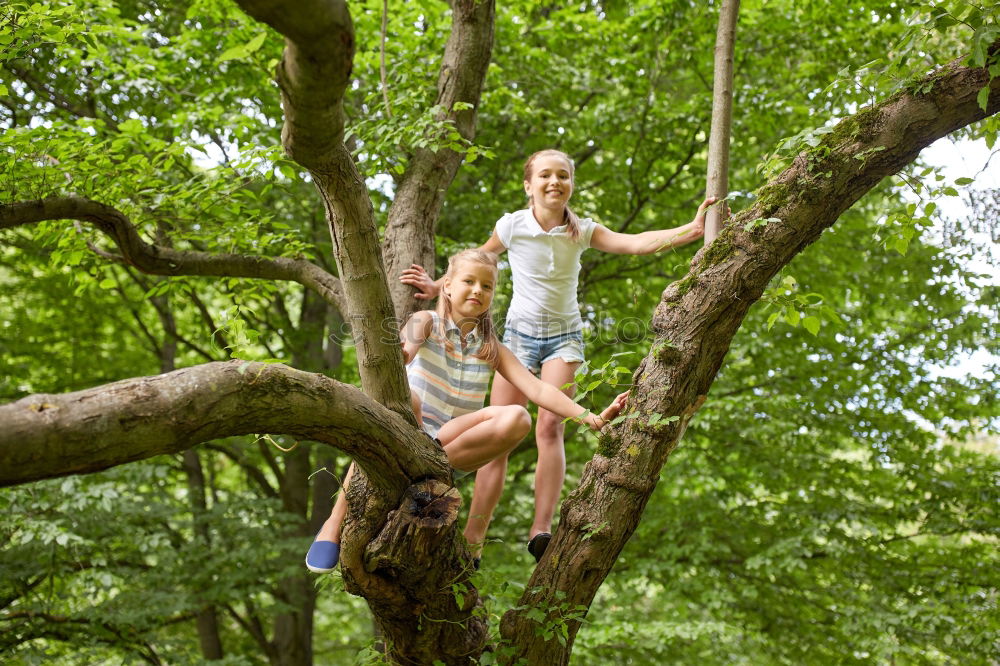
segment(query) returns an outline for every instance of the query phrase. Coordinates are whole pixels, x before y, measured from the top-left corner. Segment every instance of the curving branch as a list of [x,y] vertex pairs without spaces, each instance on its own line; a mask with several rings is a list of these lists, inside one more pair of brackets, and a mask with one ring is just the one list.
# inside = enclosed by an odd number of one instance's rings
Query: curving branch
[[127,263],[148,274],[175,276],[182,275],[255,278],[294,281],[316,292],[329,303],[342,312],[347,310],[340,280],[313,263],[300,259],[229,254],[219,254],[196,251],[179,251],[165,246],[146,243],[139,235],[134,225],[124,213],[110,206],[83,197],[66,196],[4,204],[0,204],[0,230],[50,220],[76,220],[89,222],[114,240]]
[[383,333],[387,330],[398,331],[378,243],[378,233],[369,191],[344,141],[343,96],[350,79],[355,43],[353,24],[344,0],[305,0],[292,4],[270,0],[238,0],[239,6],[251,16],[273,27],[285,37],[285,48],[275,76],[281,92],[284,121],[282,132],[283,147],[293,160],[308,169],[323,201],[347,305],[344,311],[351,324],[357,349],[362,386],[374,399],[401,414],[411,415],[408,388],[398,344]]
[[215,439],[257,433],[282,434],[329,444],[351,455],[366,472],[370,481],[397,498],[413,479],[449,476],[445,456],[407,421],[364,395],[356,388],[318,374],[302,372],[283,365],[230,361],[205,364],[151,377],[134,378],[78,392],[57,395],[37,394],[0,407],[0,487],[73,474],[91,473],[136,460],[183,451],[199,443]]
[[284,120],[282,139],[285,150],[293,160],[311,171],[325,172],[343,167],[342,153],[344,126],[343,97],[351,76],[355,44],[353,24],[346,3],[342,0],[310,0],[291,4],[275,0],[237,0],[237,4],[250,16],[272,27],[286,38],[284,55],[276,70],[276,79],[281,91]]
[[[690,419],[704,401],[733,339],[751,305],[758,300],[772,277],[832,225],[844,211],[882,180],[912,162],[923,148],[939,138],[1000,111],[1000,77],[991,80],[985,68],[968,68],[955,61],[912,86],[923,93],[901,92],[882,103],[841,121],[817,148],[797,156],[791,167],[758,192],[754,205],[733,218],[713,243],[698,252],[686,277],[666,288],[652,321],[657,336],[649,353],[636,371],[628,411],[646,415],[657,413],[678,418],[651,424],[642,417],[623,422],[603,433],[595,457],[587,464],[580,485],[563,505],[559,526],[516,609],[505,614],[501,631],[507,638],[519,637],[517,657],[532,663],[566,664],[580,622],[570,622],[567,647],[532,635],[536,622],[527,615],[527,609],[588,606],[635,528],[659,478],[659,472],[678,443]],[[977,93],[988,84],[990,93],[985,114],[977,102]],[[771,219],[761,227],[748,222]],[[592,525],[604,526],[595,535]]]

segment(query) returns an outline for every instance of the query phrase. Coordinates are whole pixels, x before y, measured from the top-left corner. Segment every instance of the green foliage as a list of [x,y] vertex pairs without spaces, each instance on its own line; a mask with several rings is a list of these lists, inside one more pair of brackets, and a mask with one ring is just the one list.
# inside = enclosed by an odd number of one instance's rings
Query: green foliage
[[813,335],[817,335],[824,321],[839,327],[843,323],[834,309],[825,303],[822,295],[818,293],[799,293],[797,280],[792,275],[785,275],[779,285],[767,290],[759,301],[764,304],[765,311],[773,309],[767,319],[767,328],[769,332],[776,322],[780,319],[793,328],[800,324]]
[[581,605],[572,605],[565,600],[565,593],[557,591],[555,595],[558,602],[551,606],[528,606],[516,607],[515,610],[525,610],[525,617],[535,623],[535,635],[546,641],[555,639],[562,645],[566,645],[569,637],[569,625],[584,621],[588,608]]
[[[947,180],[921,165],[884,182],[784,271],[752,310],[709,397],[669,462],[637,531],[590,611],[576,642],[575,661],[582,664],[986,663],[1000,636],[996,612],[997,394],[995,368],[979,375],[942,371],[975,350],[996,354],[996,287],[974,266],[977,249],[963,220],[949,245],[940,239],[941,197],[955,197],[972,183]],[[0,11],[0,204],[70,193],[111,204],[130,217],[144,240],[180,250],[307,258],[334,272],[321,204],[301,169],[281,156],[279,94],[271,78],[284,41],[222,0],[181,1],[7,2]],[[496,41],[473,144],[460,140],[433,100],[450,17],[441,3],[417,0],[389,6],[385,93],[380,79],[382,3],[350,3],[358,38],[353,85],[345,101],[351,144],[384,222],[396,181],[415,149],[447,146],[467,154],[437,226],[438,258],[486,239],[500,214],[524,206],[521,165],[533,150],[558,145],[578,161],[573,209],[626,233],[677,226],[693,217],[704,183],[716,4],[667,1],[548,6],[520,0],[498,4]],[[326,472],[295,477],[289,453],[249,438],[198,447],[206,473],[206,505],[198,509],[180,459],[159,459],[88,477],[35,484],[0,494],[3,569],[0,654],[10,662],[76,664],[128,661],[201,662],[194,614],[207,603],[217,608],[228,664],[264,662],[252,626],[270,628],[297,608],[288,593],[308,540],[304,508],[283,505],[282,495],[328,480]],[[87,223],[54,222],[0,232],[0,394],[5,403],[35,392],[64,392],[210,360],[278,358],[356,382],[356,359],[345,327],[298,286],[259,280],[145,276],[104,256],[116,248]],[[964,2],[777,2],[743,2],[738,30],[731,201],[737,209],[757,199],[766,210],[747,230],[781,222],[771,214],[793,191],[763,182],[802,150],[820,158],[832,141],[864,132],[866,113],[834,123],[891,94],[928,92],[930,68],[963,54],[998,75],[985,50],[997,33],[997,7]],[[695,246],[645,258],[585,253],[580,287],[589,360],[576,377],[578,399],[597,411],[617,393],[655,339],[647,324],[665,286],[685,274]],[[529,439],[511,459],[507,485],[476,577],[492,632],[521,595],[534,562],[524,549],[533,505],[534,445]],[[317,664],[375,660],[367,611],[334,574],[319,581],[313,650]],[[566,604],[531,610],[540,637],[561,642],[586,610]],[[567,424],[567,489],[575,487],[594,450],[577,425]],[[494,634],[480,664],[509,663],[514,650]],[[341,474],[346,461],[317,449],[307,467]],[[994,146],[1000,125],[995,117],[968,130]],[[504,269],[497,301],[498,319],[510,297],[509,273]],[[606,526],[590,523],[584,537],[597,545]],[[677,417],[649,413],[644,426],[659,427]],[[672,343],[660,341],[651,353],[669,358]],[[464,606],[466,589],[448,590]],[[615,421],[640,418],[628,409]]]

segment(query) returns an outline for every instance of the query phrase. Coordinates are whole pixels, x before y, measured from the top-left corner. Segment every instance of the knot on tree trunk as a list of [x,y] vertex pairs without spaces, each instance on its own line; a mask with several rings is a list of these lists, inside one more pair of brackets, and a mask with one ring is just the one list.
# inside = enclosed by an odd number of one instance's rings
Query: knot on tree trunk
[[415,582],[427,580],[427,570],[449,568],[447,564],[465,551],[454,528],[462,501],[460,494],[454,487],[436,480],[426,480],[408,487],[398,509],[390,512],[385,526],[365,550],[364,567],[369,574],[378,571],[402,584],[406,578]]

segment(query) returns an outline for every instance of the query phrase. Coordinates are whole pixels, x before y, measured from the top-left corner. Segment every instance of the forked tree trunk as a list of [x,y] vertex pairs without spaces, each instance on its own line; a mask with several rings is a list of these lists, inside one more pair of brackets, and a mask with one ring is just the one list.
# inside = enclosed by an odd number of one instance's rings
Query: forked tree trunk
[[[421,147],[414,152],[398,186],[389,213],[382,249],[390,290],[397,317],[401,323],[416,309],[426,307],[427,302],[414,299],[414,288],[399,282],[398,275],[412,263],[420,264],[433,276],[435,259],[434,230],[446,194],[465,156],[447,147],[436,151]],[[452,26],[446,46],[437,84],[438,92],[435,104],[443,109],[442,116],[454,122],[457,131],[463,139],[470,141],[475,137],[476,114],[487,69],[490,63],[494,36],[494,2],[480,0],[459,0],[452,3]],[[455,103],[471,105],[468,109],[454,110]]]
[[[211,364],[60,396],[32,396],[0,408],[0,484],[95,470],[164,452],[182,450],[207,439],[257,432],[287,433],[331,444],[353,455],[364,471],[353,484],[343,546],[343,572],[350,590],[366,598],[386,635],[390,658],[399,663],[466,663],[483,649],[486,621],[471,614],[481,603],[468,578],[470,560],[453,521],[453,501],[440,485],[448,476],[444,457],[413,427],[407,411],[398,341],[380,338],[382,318],[393,314],[365,187],[343,146],[340,98],[350,72],[353,34],[345,2],[304,2],[279,7],[269,0],[241,0],[241,5],[285,34],[288,40],[280,77],[286,118],[283,137],[291,155],[314,174],[331,223],[367,396],[336,381],[272,364]],[[708,392],[742,319],[775,274],[882,178],[905,167],[929,142],[1000,110],[1000,80],[954,63],[915,85],[918,95],[903,93],[845,120],[815,149],[801,155],[779,178],[758,191],[754,204],[729,224],[715,241],[697,254],[687,277],[667,287],[652,320],[657,339],[634,376],[635,387],[627,409],[641,415],[605,431],[579,485],[563,506],[559,527],[517,608],[504,615],[502,634],[528,664],[567,664],[581,620],[572,613],[588,606],[637,524],[665,462]],[[985,115],[975,100],[984,85],[991,87]],[[541,633],[533,608],[546,614]]]

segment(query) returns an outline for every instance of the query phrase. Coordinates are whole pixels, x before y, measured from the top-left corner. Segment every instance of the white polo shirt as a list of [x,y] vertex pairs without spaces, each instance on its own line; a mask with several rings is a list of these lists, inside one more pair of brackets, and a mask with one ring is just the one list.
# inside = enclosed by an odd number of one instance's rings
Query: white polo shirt
[[580,235],[574,242],[564,224],[545,232],[529,208],[505,215],[497,221],[494,231],[507,250],[513,278],[513,295],[507,316],[506,327],[530,336],[544,338],[578,331],[583,327],[577,299],[577,288],[580,269],[580,256],[589,246],[596,223],[588,217],[580,219]]

